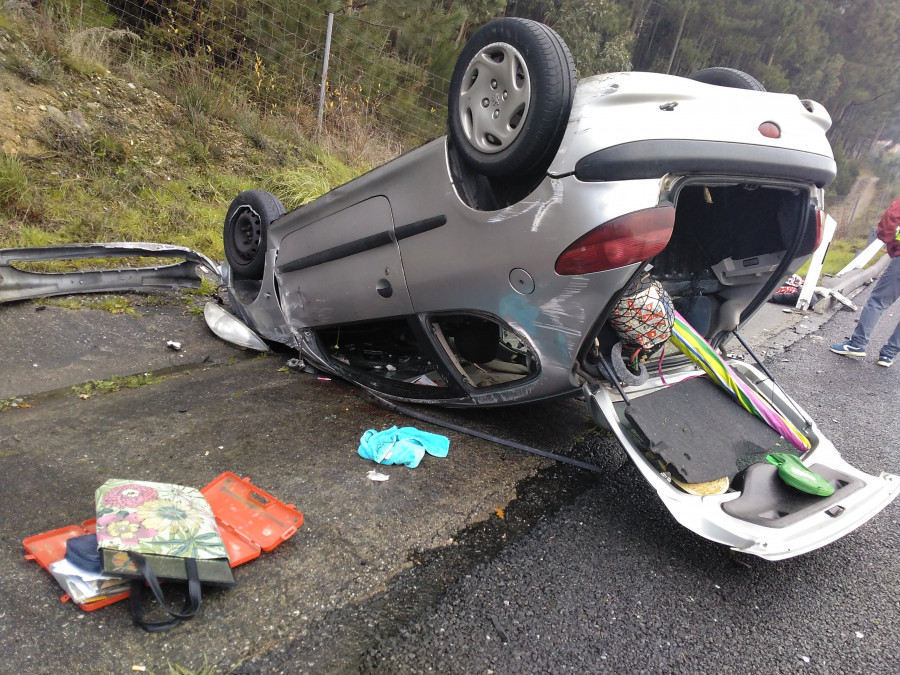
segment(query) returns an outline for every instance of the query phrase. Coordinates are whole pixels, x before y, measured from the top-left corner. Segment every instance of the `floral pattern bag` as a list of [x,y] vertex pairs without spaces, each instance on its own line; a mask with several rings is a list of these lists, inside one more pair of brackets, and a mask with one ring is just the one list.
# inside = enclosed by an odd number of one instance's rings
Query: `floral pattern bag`
[[[131,609],[134,620],[149,631],[166,630],[193,616],[200,608],[200,582],[229,586],[235,583],[224,544],[210,506],[201,492],[194,488],[171,484],[117,479],[110,479],[96,490],[97,522],[97,538],[105,574],[133,579],[131,594]],[[158,579],[188,582],[188,598],[180,612],[167,607]],[[150,622],[143,618],[142,596],[145,582],[162,607],[171,615],[170,620]]]

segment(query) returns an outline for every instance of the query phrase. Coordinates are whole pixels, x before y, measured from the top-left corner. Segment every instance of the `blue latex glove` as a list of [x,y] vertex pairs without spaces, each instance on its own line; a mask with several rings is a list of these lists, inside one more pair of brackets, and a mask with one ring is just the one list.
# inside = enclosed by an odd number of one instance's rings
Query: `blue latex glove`
[[361,438],[358,453],[361,457],[386,465],[405,465],[411,468],[417,467],[425,453],[438,457],[446,457],[449,449],[449,439],[444,436],[423,431],[410,427],[398,428],[394,426],[378,433],[373,429],[365,431]]

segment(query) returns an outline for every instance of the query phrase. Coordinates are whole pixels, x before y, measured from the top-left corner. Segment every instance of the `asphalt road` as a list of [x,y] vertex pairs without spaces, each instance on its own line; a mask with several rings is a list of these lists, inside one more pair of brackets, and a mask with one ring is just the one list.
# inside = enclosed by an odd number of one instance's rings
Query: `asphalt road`
[[[593,428],[582,401],[554,401],[512,408],[438,413],[475,429],[595,463],[601,473],[591,474],[454,432],[447,460],[428,458],[415,470],[391,468],[388,483],[372,483],[364,477],[371,466],[355,454],[364,429],[411,425],[442,432],[379,407],[357,388],[309,375],[291,375],[282,367],[289,354],[255,358],[218,341],[175,293],[135,298],[135,316],[16,303],[0,307],[0,408],[0,549],[0,651],[6,672],[130,673],[134,664],[160,674],[173,667],[240,673],[416,672],[431,667],[442,672],[688,671],[741,672],[811,669],[832,672],[889,672],[897,641],[897,504],[858,532],[824,550],[784,564],[733,559],[725,549],[697,538],[673,522],[608,435]],[[304,512],[305,525],[281,546],[236,569],[237,588],[206,593],[200,617],[168,633],[148,635],[131,624],[125,602],[89,614],[59,601],[60,591],[48,574],[23,557],[23,538],[90,518],[93,492],[108,476],[167,481],[201,487],[227,469]],[[887,371],[827,354],[815,333],[826,316],[793,314],[771,304],[754,323],[759,333],[747,336],[791,381],[790,391],[813,391],[825,407],[848,396],[842,415],[799,395],[826,431],[863,469],[898,471],[896,445],[885,424],[864,429],[875,402],[894,412],[900,368]],[[70,387],[89,381],[150,371],[165,378],[146,386],[80,399]],[[837,340],[849,331],[854,314],[842,312],[824,329]],[[893,393],[858,402],[848,384],[879,393],[861,374]],[[183,343],[177,353],[165,345],[170,339]]]
[[[288,372],[283,363],[293,354],[248,355],[216,339],[176,293],[134,297],[134,315],[38,306],[28,302],[0,306],[0,524],[0,673],[124,673],[138,665],[159,674],[173,667],[220,672],[347,672],[379,633],[391,632],[435,601],[463,571],[487,558],[587,486],[583,478],[554,469],[553,462],[450,431],[450,455],[443,460],[427,456],[417,468],[378,467],[391,480],[372,483],[365,474],[377,466],[356,454],[363,431],[410,425],[439,433],[445,431],[382,408],[358,388],[332,379]],[[24,557],[23,539],[79,523],[94,516],[94,490],[110,477],[204,486],[226,470],[234,473],[302,512],[306,520],[293,537],[235,570],[236,588],[205,590],[200,616],[168,633],[149,634],[132,625],[125,602],[87,613],[59,599],[63,593],[49,574]],[[468,425],[554,451],[564,450],[591,426],[583,405],[557,400],[495,417],[478,410],[464,420]],[[121,376],[151,372],[155,380],[140,387],[104,393],[97,386]],[[515,501],[529,504],[518,516],[502,519],[495,515]],[[87,395],[81,385],[90,380],[100,383]],[[183,343],[180,352],[166,347],[169,340]]]
[[[676,524],[634,470],[625,469],[602,476],[594,487],[538,526],[530,535],[467,574],[438,602],[396,634],[383,637],[366,655],[363,671],[385,673],[755,673],[900,674],[900,503],[896,502],[857,531],[824,548],[777,564],[737,554],[693,535]],[[847,459],[869,472],[900,472],[897,411],[900,369],[876,367],[877,348],[900,319],[900,306],[884,316],[866,361],[832,355],[826,346],[851,334],[857,314],[845,310],[768,360],[777,379],[802,403]],[[864,303],[867,291],[855,299]]]

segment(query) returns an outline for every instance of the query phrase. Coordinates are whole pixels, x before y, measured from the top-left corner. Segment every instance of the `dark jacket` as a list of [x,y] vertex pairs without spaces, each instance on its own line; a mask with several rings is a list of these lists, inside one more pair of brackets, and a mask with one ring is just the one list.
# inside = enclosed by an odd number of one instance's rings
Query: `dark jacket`
[[900,225],[900,197],[892,202],[879,221],[877,229],[877,238],[885,243],[889,257],[894,258],[900,256],[900,240],[896,239]]

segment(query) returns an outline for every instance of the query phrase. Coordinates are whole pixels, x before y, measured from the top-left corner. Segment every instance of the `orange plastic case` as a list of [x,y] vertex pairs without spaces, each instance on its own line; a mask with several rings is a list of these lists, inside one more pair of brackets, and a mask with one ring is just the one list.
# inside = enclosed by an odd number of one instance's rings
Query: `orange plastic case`
[[[230,472],[224,472],[201,490],[209,503],[217,521],[221,535],[226,546],[231,567],[235,567],[259,556],[262,551],[270,551],[294,534],[303,522],[303,515],[291,504],[285,504],[250,483],[248,478],[242,479]],[[64,559],[67,539],[95,532],[96,520],[90,519],[80,525],[71,525],[23,539],[26,560],[33,560],[46,570],[51,563]],[[130,593],[124,592],[78,605],[83,611],[92,611],[127,598]],[[65,594],[60,601],[67,602],[70,598]]]
[[242,479],[230,472],[225,472],[201,490],[209,503],[218,523],[220,532],[228,550],[230,565],[234,567],[259,556],[261,551],[270,551],[294,534],[303,522],[303,515],[291,504],[285,504],[251,484],[248,479]]
[[[23,540],[24,547],[27,552],[24,559],[36,561],[41,567],[49,570],[50,564],[64,558],[66,549],[66,541],[71,538],[95,532],[95,519],[84,521],[81,526],[71,525],[29,537]],[[128,591],[109,596],[100,596],[88,603],[79,603],[79,607],[85,611],[93,611],[129,597]],[[63,602],[70,601],[70,596],[66,594],[59,599]]]

